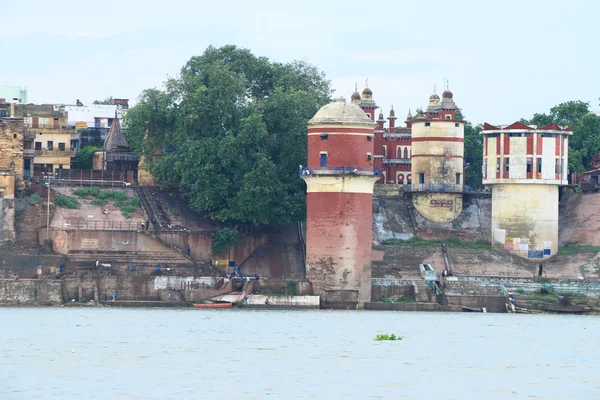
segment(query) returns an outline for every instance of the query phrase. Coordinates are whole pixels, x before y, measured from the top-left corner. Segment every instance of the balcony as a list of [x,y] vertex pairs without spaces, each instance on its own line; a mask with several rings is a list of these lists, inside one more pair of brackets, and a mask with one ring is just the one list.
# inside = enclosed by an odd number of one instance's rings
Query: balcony
[[36,134],[34,131],[28,130],[27,129],[23,131],[23,139],[28,141],[35,140],[36,136]]
[[60,157],[74,157],[76,152],[72,149],[59,150],[51,149],[43,149],[41,150],[35,150],[35,156],[39,156]]
[[469,193],[472,191],[471,186],[467,185],[443,184],[411,184],[405,186],[405,192],[428,192],[457,193]]
[[35,150],[33,149],[24,149],[23,152],[23,157],[26,158],[33,158],[35,155]]
[[405,165],[410,166],[411,164],[411,159],[383,159],[382,161],[383,165]]
[[138,162],[140,158],[138,155],[131,153],[117,153],[107,152],[106,155],[106,162]]
[[383,133],[383,138],[385,139],[404,140],[410,141],[412,139],[412,135],[411,134],[401,133]]
[[303,167],[301,166],[299,170],[299,175],[308,175],[331,176],[347,175],[364,176],[377,176],[381,175],[381,170],[375,166],[363,167],[346,166],[338,167],[317,166],[315,167]]

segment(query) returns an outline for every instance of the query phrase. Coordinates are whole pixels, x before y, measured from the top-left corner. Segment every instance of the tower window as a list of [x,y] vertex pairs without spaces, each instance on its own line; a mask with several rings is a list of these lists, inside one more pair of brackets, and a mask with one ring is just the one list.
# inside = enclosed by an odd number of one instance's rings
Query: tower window
[[455,127],[459,127],[459,123],[455,123]]
[[326,141],[328,139],[328,135],[326,134],[321,134],[320,137],[322,141]]
[[321,155],[320,153],[320,166],[322,167],[326,167],[327,165],[327,155],[326,153],[322,153]]
[[428,127],[430,126],[430,122],[425,122],[425,126]]
[[370,142],[372,141],[372,136],[370,135],[367,136],[367,141]]
[[456,173],[456,184],[459,185],[461,184],[461,175],[460,173]]
[[419,182],[420,184],[424,184],[424,173],[420,172],[422,173],[419,173]]
[[531,173],[532,171],[532,160],[531,158],[527,158],[526,165],[526,171],[527,173]]
[[555,160],[555,174],[558,174],[559,173],[559,169],[560,163],[559,165],[559,160],[557,157]]
[[386,158],[387,156],[387,146],[384,145],[383,148],[383,157]]
[[507,156],[505,159],[505,172],[509,172],[509,162],[510,160]]
[[500,159],[498,158],[496,158],[496,173],[500,173]]
[[538,158],[537,171],[538,173],[542,173],[542,158]]

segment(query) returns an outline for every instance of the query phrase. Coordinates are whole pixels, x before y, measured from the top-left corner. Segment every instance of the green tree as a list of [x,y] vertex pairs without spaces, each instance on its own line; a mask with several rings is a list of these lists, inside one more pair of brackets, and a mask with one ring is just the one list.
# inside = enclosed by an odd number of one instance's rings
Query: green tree
[[569,101],[550,108],[550,114],[534,114],[534,117],[529,120],[522,120],[524,123],[542,126],[555,122],[560,126],[572,126],[573,135],[569,137],[569,153],[568,166],[571,171],[582,171],[591,167],[592,161],[592,157],[600,151],[600,118],[589,110],[589,103],[581,101]]
[[[468,166],[465,171],[465,175],[464,180],[465,184],[469,185],[476,189],[482,186],[483,139],[480,133],[482,129],[482,125],[473,126],[470,122],[466,122],[464,130],[464,161]],[[466,120],[460,109],[456,113],[456,118],[460,120]]]
[[[143,92],[137,105],[128,111],[125,122],[128,143],[139,153],[147,156],[150,170],[162,185],[178,192],[187,199],[194,210],[207,213],[214,220],[233,221],[258,225],[276,223],[285,224],[303,218],[305,205],[304,185],[298,175],[298,165],[305,162],[307,141],[306,123],[320,107],[330,102],[331,92],[329,81],[314,67],[302,62],[283,64],[253,55],[250,51],[232,46],[217,48],[209,47],[202,56],[192,57],[181,70],[180,77],[167,80],[164,90],[150,89]],[[158,151],[161,157],[152,157]]]
[[93,165],[93,157],[95,152],[102,151],[103,147],[91,146],[88,145],[79,150],[76,156],[74,166],[78,169],[92,169]]
[[103,100],[95,100],[94,99],[93,104],[112,105],[114,104],[114,101],[113,96],[109,96],[111,97],[108,97]]

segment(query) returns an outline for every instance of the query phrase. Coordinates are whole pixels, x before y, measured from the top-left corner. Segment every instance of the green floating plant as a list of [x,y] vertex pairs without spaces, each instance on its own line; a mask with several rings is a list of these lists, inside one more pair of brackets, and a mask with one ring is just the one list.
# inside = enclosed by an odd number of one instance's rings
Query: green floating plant
[[377,334],[375,338],[373,339],[376,341],[394,341],[401,340],[404,338],[401,336],[397,336],[394,334]]

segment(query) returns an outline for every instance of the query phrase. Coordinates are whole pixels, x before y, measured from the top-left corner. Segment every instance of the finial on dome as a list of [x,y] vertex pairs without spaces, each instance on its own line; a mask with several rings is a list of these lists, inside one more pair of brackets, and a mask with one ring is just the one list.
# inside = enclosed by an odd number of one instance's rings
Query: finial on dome
[[343,96],[342,96],[338,98],[337,101],[338,102],[344,102],[345,104],[346,100]]
[[433,93],[436,94],[436,84],[434,84],[433,87]]

